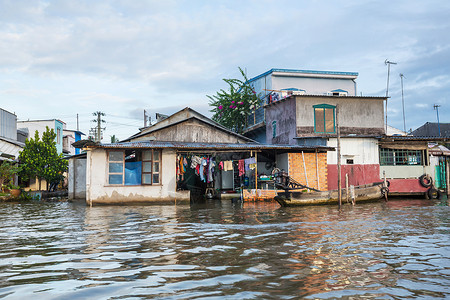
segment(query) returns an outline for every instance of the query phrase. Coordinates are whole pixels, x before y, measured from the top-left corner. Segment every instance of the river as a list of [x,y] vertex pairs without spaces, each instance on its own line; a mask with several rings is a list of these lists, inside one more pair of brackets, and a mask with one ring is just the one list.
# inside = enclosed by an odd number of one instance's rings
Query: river
[[111,206],[87,207],[83,204],[67,202],[45,203],[36,202],[16,203],[0,203],[0,298],[10,299],[113,299],[373,299],[450,298],[450,210],[446,200],[418,200],[410,199],[342,206],[341,211],[335,206],[284,208],[273,202],[247,203],[228,201],[211,201],[200,205],[158,206]]

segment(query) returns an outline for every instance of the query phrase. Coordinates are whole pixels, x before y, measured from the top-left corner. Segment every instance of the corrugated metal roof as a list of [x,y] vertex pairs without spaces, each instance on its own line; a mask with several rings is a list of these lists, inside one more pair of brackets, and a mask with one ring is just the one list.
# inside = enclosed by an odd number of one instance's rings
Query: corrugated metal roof
[[273,68],[261,74],[248,80],[248,83],[252,82],[260,78],[268,75],[274,72],[287,73],[293,73],[308,74],[325,75],[329,75],[350,76],[358,76],[358,72],[349,72],[329,71],[305,70],[287,69],[286,69]]
[[448,137],[430,136],[385,136],[381,138],[383,139],[395,141],[438,141],[436,140],[442,141],[449,140],[449,138]]
[[227,143],[198,143],[186,142],[142,141],[138,141],[134,142],[113,143],[94,145],[87,147],[90,148],[133,149],[140,148],[159,148],[191,150],[212,150],[216,151],[227,150],[236,150],[240,151],[251,150],[282,150],[301,151],[316,150],[325,151],[334,150],[334,147],[316,146],[281,145],[276,145],[252,143],[229,144]]

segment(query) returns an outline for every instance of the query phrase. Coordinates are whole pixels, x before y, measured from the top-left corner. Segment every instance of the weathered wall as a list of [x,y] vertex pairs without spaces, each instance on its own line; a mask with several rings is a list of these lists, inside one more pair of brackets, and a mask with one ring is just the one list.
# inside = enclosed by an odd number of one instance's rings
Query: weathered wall
[[14,114],[0,108],[0,136],[14,140],[17,140],[17,116]]
[[[347,173],[349,180],[349,185],[353,185],[356,186],[360,185],[369,184],[382,181],[379,176],[379,172],[380,166],[377,164],[343,165],[341,167],[341,187],[345,189],[345,177]],[[337,189],[338,185],[337,183],[338,179],[338,169],[336,164],[328,164],[328,189],[331,190]]]
[[[218,143],[248,143],[248,141],[218,129],[208,124],[199,121],[195,119],[190,119],[167,128],[160,129],[149,134],[158,141],[168,141],[191,142]],[[148,140],[148,136],[143,136],[131,141]]]
[[73,159],[69,159],[68,188],[68,199],[86,199],[86,158],[75,158]]
[[[374,138],[341,138],[341,144],[340,142],[341,150],[340,152],[341,156],[341,164],[347,164],[347,159],[352,159],[354,164],[379,164],[379,153],[378,140]],[[333,164],[337,165],[337,151],[328,151],[328,164]],[[332,147],[337,147],[337,138],[330,138],[328,141],[327,146]]]
[[[345,175],[348,174],[349,178],[349,184],[354,186],[368,184],[380,181],[379,151],[378,144],[378,140],[374,138],[341,138],[341,169],[342,187],[345,187]],[[328,190],[337,189],[337,179],[338,175],[337,168],[337,151],[328,151]],[[328,142],[328,146],[333,147],[337,147],[337,138],[330,138]],[[352,164],[347,160],[352,160],[354,164]]]
[[384,171],[387,178],[398,178],[396,179],[405,178],[417,178],[424,174],[430,174],[434,180],[435,170],[435,165],[429,166],[425,166],[405,165],[400,166],[380,166],[380,177],[382,177]]
[[326,153],[302,153],[288,153],[289,167],[289,175],[294,179],[300,183],[308,186],[314,188],[321,190],[326,190],[328,186],[327,163],[327,158]]
[[93,204],[109,204],[142,203],[146,204],[159,203],[174,204],[180,202],[188,202],[190,199],[189,191],[176,192],[176,153],[172,150],[162,150],[161,173],[161,185],[155,185],[117,186],[112,185],[108,185],[108,171],[107,152],[103,149],[97,149],[88,152],[87,161],[87,184],[86,201],[88,205]]
[[[270,106],[266,110],[266,139],[267,143],[272,144],[297,144],[297,142],[294,138],[296,137],[296,104],[295,99],[287,99],[280,103],[276,103]],[[275,137],[273,137],[273,122],[276,121]]]
[[318,97],[296,96],[296,106],[297,136],[309,136],[314,134],[314,110],[312,106],[320,104],[339,105],[339,119],[341,135],[349,134],[380,135],[384,133],[384,115],[383,100],[377,99],[358,97],[353,98],[349,97],[329,97],[331,96]]

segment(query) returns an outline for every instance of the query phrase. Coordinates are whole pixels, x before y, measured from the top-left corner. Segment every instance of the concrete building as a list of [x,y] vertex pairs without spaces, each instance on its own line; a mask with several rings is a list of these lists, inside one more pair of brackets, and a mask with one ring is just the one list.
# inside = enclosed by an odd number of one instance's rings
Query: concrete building
[[[271,103],[265,106],[266,126],[266,141],[270,144],[286,144],[306,146],[320,146],[337,147],[337,117],[339,117],[339,123],[341,138],[341,171],[345,179],[345,174],[349,174],[349,185],[361,185],[380,181],[380,174],[378,150],[378,138],[385,133],[383,117],[384,113],[383,105],[385,97],[338,96],[328,95],[291,95],[283,99]],[[337,189],[337,157],[335,152],[328,152],[327,164],[328,182],[328,189]]]
[[36,130],[38,131],[40,139],[42,137],[42,133],[46,131],[46,127],[53,129],[56,135],[55,140],[58,153],[63,153],[63,132],[65,125],[63,121],[56,119],[52,119],[48,120],[39,120],[17,121],[17,127],[21,130],[28,130],[28,137],[34,138]]
[[73,143],[81,140],[82,135],[86,135],[82,132],[77,130],[71,130],[64,128],[63,131],[63,153],[66,155],[75,155],[80,154],[80,149],[76,148],[72,145]]
[[18,158],[20,151],[24,148],[24,143],[17,140],[18,135],[17,126],[17,116],[14,114],[0,108],[0,161],[5,159],[14,160]]
[[248,80],[249,83],[261,99],[261,105],[248,120],[248,127],[243,134],[259,142],[265,143],[265,125],[267,124],[265,118],[265,110],[264,106],[270,102],[282,99],[289,95],[324,95],[347,96],[357,96],[357,86],[355,81],[359,73],[353,72],[319,71],[307,70],[283,69],[272,69]]

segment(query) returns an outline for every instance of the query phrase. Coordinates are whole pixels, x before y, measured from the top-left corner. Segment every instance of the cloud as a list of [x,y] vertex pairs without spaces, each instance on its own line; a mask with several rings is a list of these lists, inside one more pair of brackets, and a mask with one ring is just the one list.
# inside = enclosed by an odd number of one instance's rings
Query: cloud
[[[20,114],[53,115],[73,115],[77,112],[88,122],[93,111],[104,110],[111,114],[135,118],[146,109],[153,111],[172,113],[187,106],[194,107],[208,115],[208,97],[227,85],[221,79],[239,77],[238,67],[246,68],[249,78],[273,68],[284,68],[359,72],[358,91],[366,95],[385,95],[387,71],[385,59],[397,62],[391,69],[389,119],[393,126],[402,125],[402,120],[393,117],[401,112],[401,91],[399,73],[404,73],[404,92],[407,116],[416,127],[435,117],[433,109],[417,111],[416,104],[428,107],[434,103],[442,103],[442,120],[450,118],[449,111],[445,106],[449,89],[450,54],[449,19],[450,2],[434,1],[321,1],[256,0],[252,1],[174,1],[127,1],[123,0],[107,1],[22,1],[0,0],[0,93],[16,103],[21,103]],[[45,110],[29,109],[38,101],[46,106]],[[129,126],[123,126],[123,132],[133,131]]]

